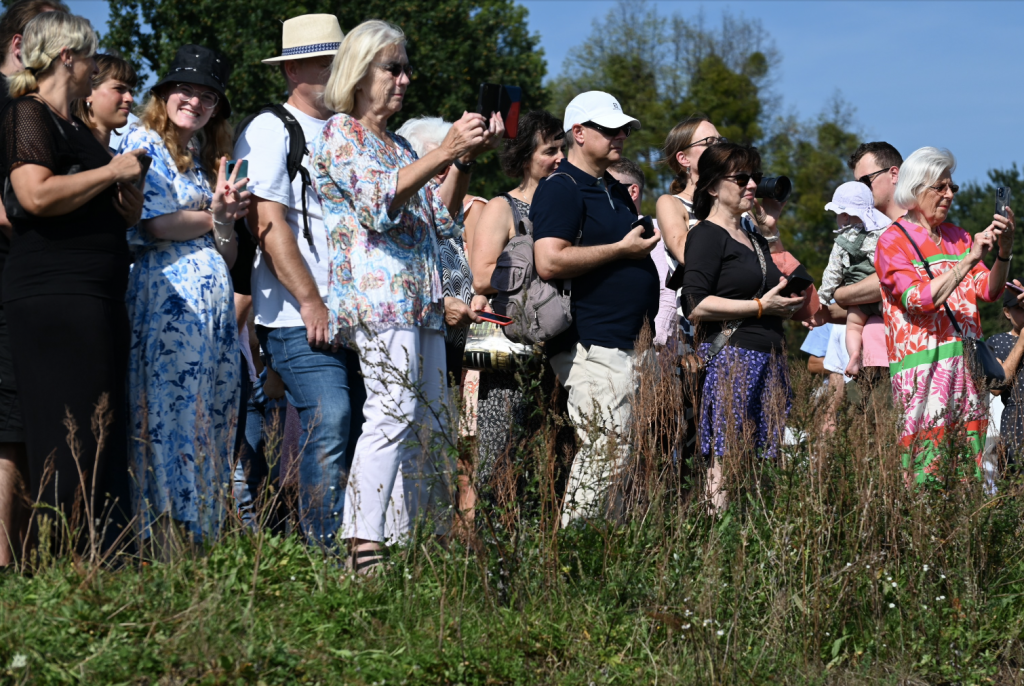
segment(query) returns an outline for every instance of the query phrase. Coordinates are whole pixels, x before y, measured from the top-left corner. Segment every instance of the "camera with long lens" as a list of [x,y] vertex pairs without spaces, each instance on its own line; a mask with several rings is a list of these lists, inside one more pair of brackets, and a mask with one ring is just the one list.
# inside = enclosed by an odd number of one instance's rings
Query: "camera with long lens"
[[780,176],[778,177],[763,177],[757,186],[755,193],[755,198],[770,198],[782,203],[788,199],[792,191],[792,182],[787,176]]

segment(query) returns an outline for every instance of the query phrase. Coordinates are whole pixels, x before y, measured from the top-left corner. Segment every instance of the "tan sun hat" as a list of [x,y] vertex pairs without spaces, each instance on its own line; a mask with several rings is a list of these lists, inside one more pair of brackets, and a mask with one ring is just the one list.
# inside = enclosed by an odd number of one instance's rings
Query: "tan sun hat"
[[329,14],[309,14],[292,18],[283,22],[282,56],[262,60],[263,63],[274,63],[325,55],[335,55],[344,37],[337,16]]

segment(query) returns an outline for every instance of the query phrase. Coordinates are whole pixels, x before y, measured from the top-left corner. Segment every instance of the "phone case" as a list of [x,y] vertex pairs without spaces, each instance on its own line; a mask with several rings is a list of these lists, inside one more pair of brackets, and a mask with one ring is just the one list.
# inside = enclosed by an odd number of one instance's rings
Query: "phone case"
[[997,187],[995,192],[996,194],[996,204],[995,213],[1005,217],[1007,216],[1006,209],[1010,203],[1012,193],[1010,188],[1006,187]]

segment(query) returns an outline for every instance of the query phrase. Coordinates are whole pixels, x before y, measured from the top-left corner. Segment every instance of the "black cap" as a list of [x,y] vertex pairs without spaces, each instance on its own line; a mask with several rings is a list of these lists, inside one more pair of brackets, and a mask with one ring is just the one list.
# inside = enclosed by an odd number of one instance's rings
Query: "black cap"
[[152,88],[156,89],[167,83],[185,83],[201,85],[216,90],[220,96],[223,107],[222,114],[225,118],[231,115],[231,106],[225,94],[231,71],[226,58],[217,51],[196,45],[185,45],[178,49],[167,74]]
[[1019,292],[1007,286],[1004,290],[1003,299],[1003,307],[1009,309],[1020,306],[1018,299]]

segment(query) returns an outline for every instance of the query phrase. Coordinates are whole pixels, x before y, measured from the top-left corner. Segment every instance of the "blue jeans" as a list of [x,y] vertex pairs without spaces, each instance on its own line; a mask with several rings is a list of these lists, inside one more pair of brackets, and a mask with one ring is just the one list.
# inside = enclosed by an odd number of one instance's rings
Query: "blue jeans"
[[[241,444],[238,450],[238,458],[233,479],[233,493],[241,520],[248,526],[254,529],[258,526],[256,502],[265,481],[279,483],[281,448],[287,402],[283,399],[273,400],[266,398],[263,389],[267,373],[265,368],[256,383],[252,385],[251,392],[243,395],[244,407],[239,419]],[[275,442],[278,454],[269,459],[265,452],[267,443],[264,426],[270,426],[277,434]],[[247,368],[244,379],[248,379]],[[241,417],[245,417],[244,426]]]
[[299,412],[301,427],[298,467],[300,527],[310,541],[315,541],[326,547],[333,547],[343,514],[345,488],[353,454],[363,421],[362,409],[366,398],[357,352],[344,348],[335,352],[313,348],[308,344],[306,327],[288,327],[272,329],[258,326],[257,334],[270,366],[283,378],[288,402]]

